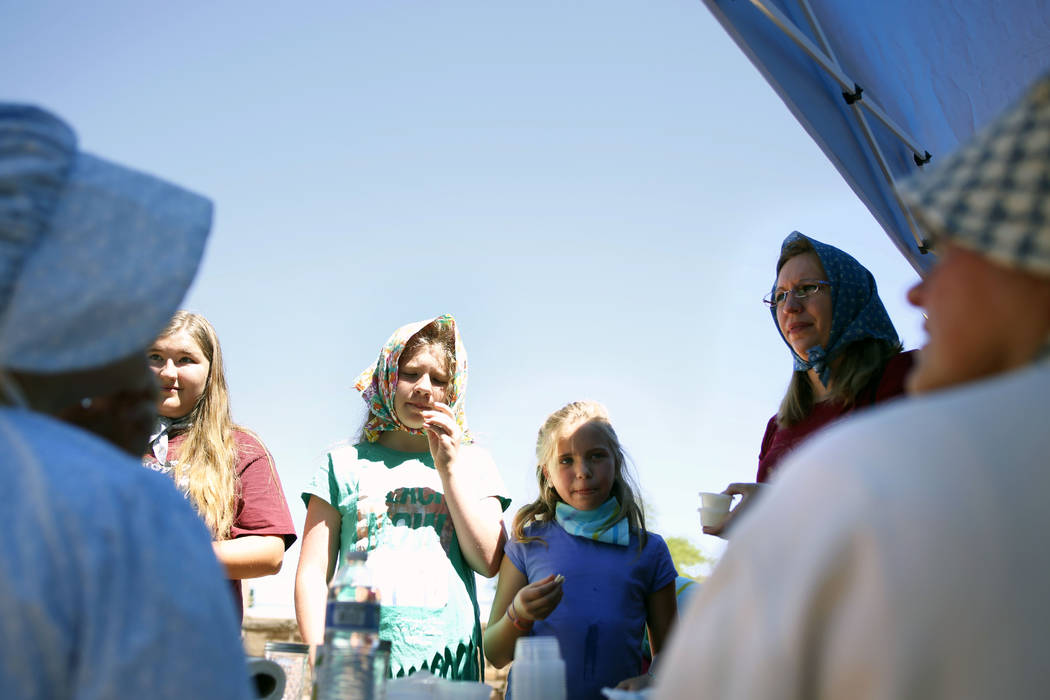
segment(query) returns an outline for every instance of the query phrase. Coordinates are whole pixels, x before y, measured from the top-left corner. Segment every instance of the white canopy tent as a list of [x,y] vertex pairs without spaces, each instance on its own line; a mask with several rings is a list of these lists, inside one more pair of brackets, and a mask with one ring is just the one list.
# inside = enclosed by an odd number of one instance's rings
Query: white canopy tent
[[931,159],[946,156],[1018,97],[1031,82],[1050,67],[1050,0],[704,0],[705,4],[758,69],[858,195],[904,255],[920,274],[929,264],[921,233],[895,194],[894,181],[915,171]]

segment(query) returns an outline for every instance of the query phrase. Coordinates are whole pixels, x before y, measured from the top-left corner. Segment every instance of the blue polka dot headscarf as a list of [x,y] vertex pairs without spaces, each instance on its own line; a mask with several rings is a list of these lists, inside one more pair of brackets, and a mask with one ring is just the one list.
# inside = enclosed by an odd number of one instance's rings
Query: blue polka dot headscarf
[[[774,324],[793,356],[795,371],[816,370],[822,383],[827,387],[831,377],[831,361],[851,344],[862,339],[870,338],[899,344],[899,337],[878,294],[876,283],[872,274],[853,257],[841,250],[794,231],[783,240],[781,251],[796,241],[805,240],[813,247],[826,273],[826,279],[831,285],[829,291],[832,296],[832,326],[827,347],[815,346],[808,351],[808,358],[801,358],[792,348],[780,330],[776,308],[770,308]],[[774,279],[773,291],[777,285]]]

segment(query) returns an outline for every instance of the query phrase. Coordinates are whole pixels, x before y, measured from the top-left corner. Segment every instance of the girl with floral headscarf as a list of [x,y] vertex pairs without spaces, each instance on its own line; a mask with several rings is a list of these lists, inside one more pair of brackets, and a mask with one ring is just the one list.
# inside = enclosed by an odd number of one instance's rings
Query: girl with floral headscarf
[[303,640],[313,647],[323,642],[327,585],[335,570],[336,559],[354,551],[368,551],[381,597],[380,637],[391,642],[391,675],[401,676],[425,669],[435,675],[456,680],[481,680],[480,646],[481,632],[474,573],[492,577],[499,571],[503,550],[502,513],[511,502],[489,453],[474,444],[465,418],[464,397],[467,380],[467,357],[453,317],[448,315],[398,328],[383,347],[376,362],[358,377],[356,384],[369,410],[358,440],[333,447],[302,495],[308,509],[295,585],[296,614]]
[[[904,381],[914,361],[914,351],[902,352],[902,344],[879,296],[873,275],[848,253],[794,231],[785,238],[777,265],[777,278],[766,301],[779,334],[791,352],[793,368],[790,384],[777,414],[769,420],[760,450],[757,482],[768,482],[782,458],[815,431],[850,413],[904,393]],[[731,484],[724,492],[744,497],[731,516],[739,514],[742,504],[758,490],[757,484]],[[720,527],[704,527],[705,534],[721,534],[728,526],[729,520]]]

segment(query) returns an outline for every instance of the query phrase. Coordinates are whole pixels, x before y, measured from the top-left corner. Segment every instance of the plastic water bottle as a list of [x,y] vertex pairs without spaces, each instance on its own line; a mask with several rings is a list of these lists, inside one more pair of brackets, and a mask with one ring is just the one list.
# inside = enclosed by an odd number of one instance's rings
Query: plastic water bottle
[[560,653],[560,647],[556,637],[550,636],[524,636],[516,640],[514,662],[510,673],[511,697],[515,700],[566,700],[566,674],[565,665]]
[[346,556],[330,585],[326,608],[325,639],[316,670],[317,679],[315,688],[317,700],[381,700],[384,696],[389,650],[389,645],[382,645],[379,638],[380,604],[366,552],[353,552]]

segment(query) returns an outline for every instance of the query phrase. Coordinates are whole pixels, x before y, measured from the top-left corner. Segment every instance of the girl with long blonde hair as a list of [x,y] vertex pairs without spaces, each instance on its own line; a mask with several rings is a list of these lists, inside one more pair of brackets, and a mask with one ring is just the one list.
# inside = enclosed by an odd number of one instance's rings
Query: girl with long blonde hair
[[643,636],[647,631],[653,655],[661,651],[676,613],[675,585],[676,573],[668,548],[660,536],[646,531],[643,509],[629,478],[624,452],[604,406],[591,400],[569,403],[549,416],[539,430],[536,448],[539,497],[518,512],[505,553],[484,641],[485,656],[497,667],[512,661],[517,638],[530,635],[556,636],[567,670],[567,697],[582,700],[601,700],[604,687],[638,688],[648,683],[641,673]]
[[240,580],[276,574],[282,566],[284,551],[297,539],[290,513],[271,455],[256,434],[233,423],[220,345],[214,328],[203,316],[179,310],[147,351],[147,359],[159,382],[158,421],[143,462],[146,466],[171,475],[179,489],[187,496],[212,534],[215,554],[226,570],[239,608],[243,609]]

